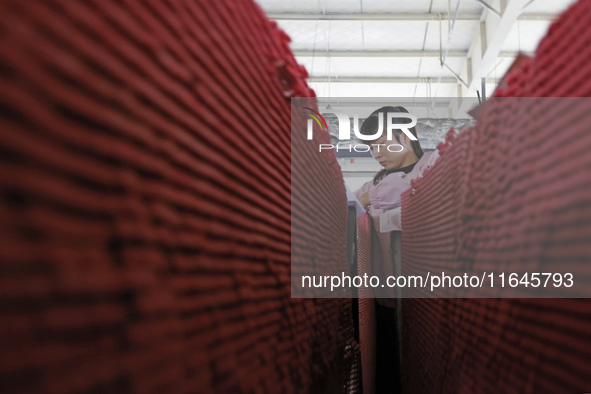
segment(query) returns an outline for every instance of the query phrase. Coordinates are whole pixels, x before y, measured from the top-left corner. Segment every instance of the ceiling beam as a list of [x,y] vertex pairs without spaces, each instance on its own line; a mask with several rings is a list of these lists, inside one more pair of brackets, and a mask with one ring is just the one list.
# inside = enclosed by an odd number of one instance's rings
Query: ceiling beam
[[485,19],[479,23],[479,33],[475,34],[470,49],[468,57],[460,75],[463,79],[467,81],[468,87],[462,86],[460,94],[464,98],[468,100],[460,100],[459,107],[451,109],[455,113],[465,113],[473,102],[472,98],[477,97],[477,93],[481,88],[481,79],[486,76],[493,67],[510,32],[513,26],[520,17],[522,9],[528,0],[512,0],[507,2],[501,2],[502,13],[501,17],[491,12],[485,12]]
[[[313,51],[311,50],[297,50],[293,52],[296,57],[326,57],[330,56],[331,58],[338,57],[349,57],[353,58],[360,57],[385,57],[389,58],[393,57],[404,58],[422,58],[426,57],[433,58],[439,58],[441,54],[439,51],[334,51],[332,50],[328,52],[320,50]],[[460,57],[464,58],[468,55],[468,51],[449,51],[447,57]],[[498,57],[509,58],[514,58],[517,56],[517,52],[500,52]]]
[[[440,51],[337,51],[331,50],[327,53],[330,57],[386,57],[413,58],[434,57],[438,58],[440,55]],[[293,52],[296,57],[316,57],[328,56],[326,51],[316,50],[317,51],[307,50],[296,51]],[[466,57],[468,52],[466,51],[451,51],[449,56],[456,57]]]
[[[426,82],[427,78],[407,77],[334,77],[330,78],[330,83],[406,83],[410,84]],[[329,79],[327,76],[313,76],[308,79],[309,82],[328,83]],[[440,83],[451,83],[456,84],[457,82],[456,78],[452,77],[443,77]],[[437,80],[437,76],[430,79],[433,81]]]
[[[360,98],[361,103],[352,103],[345,101],[338,97],[331,97],[330,99],[324,98],[318,98],[318,108],[328,104],[337,107],[342,108],[357,107],[361,104],[366,107],[382,107],[388,105],[393,105],[394,102],[396,106],[403,106],[409,108],[419,106],[426,105],[425,98],[421,97],[414,98],[413,101],[403,101],[399,98],[396,98],[391,101],[382,100],[380,101],[370,101],[366,98]],[[444,101],[440,98],[432,105],[437,108],[448,108],[449,104],[449,100]]]
[[[294,13],[290,12],[284,13],[267,12],[267,16],[271,19],[280,20],[307,20],[314,21],[319,20],[342,21],[434,21],[439,20],[439,14],[435,13],[390,13],[386,12],[378,13],[348,13],[344,12],[326,13]],[[480,15],[458,15],[458,20],[476,21],[480,20]],[[445,20],[447,15],[441,17]]]
[[492,6],[485,1],[483,0],[475,0],[477,1],[481,4],[486,8],[493,12],[499,16],[501,16],[501,13]]
[[[316,13],[268,12],[267,15],[270,19],[278,20],[297,21],[316,21],[320,20],[331,21],[421,21],[425,22],[434,21],[439,21],[439,13],[390,13],[386,12],[376,13]],[[557,16],[553,14],[545,14],[532,13],[522,15],[519,20],[532,20],[553,21]],[[479,15],[461,14],[456,19],[460,21],[480,21],[481,17]],[[447,20],[447,14],[441,13],[442,20]]]

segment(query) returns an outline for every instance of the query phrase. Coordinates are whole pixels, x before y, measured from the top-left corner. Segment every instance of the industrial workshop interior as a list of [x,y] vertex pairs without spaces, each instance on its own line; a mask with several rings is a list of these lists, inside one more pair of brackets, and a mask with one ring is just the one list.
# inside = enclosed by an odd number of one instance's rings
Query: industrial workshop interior
[[591,14],[591,0],[0,0],[0,393],[413,393],[591,393]]

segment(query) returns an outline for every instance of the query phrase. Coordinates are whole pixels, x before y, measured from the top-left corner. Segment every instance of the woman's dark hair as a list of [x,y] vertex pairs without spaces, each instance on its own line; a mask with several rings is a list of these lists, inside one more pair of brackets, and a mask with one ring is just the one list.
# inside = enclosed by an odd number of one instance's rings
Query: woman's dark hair
[[[379,124],[379,117],[383,116],[383,133],[386,133],[386,114],[390,112],[409,113],[404,107],[398,106],[395,107],[391,106],[385,106],[374,111],[364,122],[361,127],[360,132],[363,135],[373,135],[377,132]],[[413,127],[408,130],[417,138],[417,140],[411,140],[411,145],[416,156],[420,160],[424,153],[418,140],[418,136],[416,131],[416,127]],[[378,172],[374,178],[374,184],[376,183],[386,175],[390,173],[400,171],[400,169],[396,169],[388,170],[384,169]],[[393,118],[393,122],[399,124],[410,123],[409,118]],[[393,136],[400,144],[400,136],[402,132],[401,130],[394,130]],[[375,139],[378,140],[381,136]]]

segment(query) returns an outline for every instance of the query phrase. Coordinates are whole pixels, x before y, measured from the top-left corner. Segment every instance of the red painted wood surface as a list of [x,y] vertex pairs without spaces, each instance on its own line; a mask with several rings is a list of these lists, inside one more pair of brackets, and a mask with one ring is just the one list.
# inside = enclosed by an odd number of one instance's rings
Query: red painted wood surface
[[[299,300],[290,298],[290,96],[314,96],[305,81],[306,71],[296,63],[286,37],[253,1],[69,0],[7,0],[0,2],[0,366],[0,392],[156,392],[160,393],[231,392],[307,392],[313,387],[338,388],[342,382],[332,377],[341,365],[352,325],[349,300]],[[345,225],[346,206],[333,198],[316,211],[316,221]],[[329,181],[311,179],[307,198],[341,193],[343,178]],[[339,236],[310,227],[308,235],[321,243]]]
[[[485,271],[490,268],[510,272],[512,267],[572,267],[587,278],[591,270],[591,188],[589,181],[591,170],[591,136],[588,123],[574,121],[560,126],[556,122],[563,114],[582,108],[576,105],[564,108],[548,107],[541,101],[523,111],[507,105],[507,101],[491,100],[480,114],[476,126],[441,145],[442,156],[433,170],[403,195],[402,236],[403,269],[407,273],[443,270],[447,267]],[[403,299],[403,375],[405,388],[412,393],[497,393],[501,392],[556,393],[590,392],[591,386],[591,303],[587,299]],[[533,58],[506,78],[507,86],[496,93],[495,97],[591,97],[591,32],[587,27],[591,21],[591,1],[579,1],[553,23]]]

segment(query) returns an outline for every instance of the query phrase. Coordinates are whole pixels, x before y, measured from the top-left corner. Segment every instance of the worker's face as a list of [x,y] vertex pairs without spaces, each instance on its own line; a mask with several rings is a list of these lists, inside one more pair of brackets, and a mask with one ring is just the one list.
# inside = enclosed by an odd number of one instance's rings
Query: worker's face
[[377,140],[372,142],[370,145],[372,155],[379,163],[385,169],[389,170],[401,168],[407,156],[412,149],[409,138],[403,133],[400,134],[400,143],[392,136],[392,140],[388,140],[385,134]]

